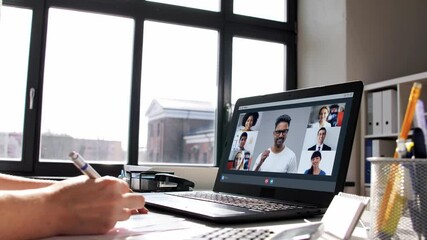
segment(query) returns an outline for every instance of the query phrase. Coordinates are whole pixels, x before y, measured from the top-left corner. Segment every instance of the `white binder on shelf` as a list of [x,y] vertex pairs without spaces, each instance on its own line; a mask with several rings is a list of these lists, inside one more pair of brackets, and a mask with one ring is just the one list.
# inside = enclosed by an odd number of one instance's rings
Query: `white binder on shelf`
[[382,93],[382,133],[385,134],[392,134],[397,133],[397,91],[394,89],[383,90]]
[[372,94],[373,108],[373,117],[372,115],[373,121],[373,134],[376,135],[380,135],[383,133],[382,128],[383,119],[382,121],[383,114],[382,111],[382,92],[380,91],[377,92],[373,92]]

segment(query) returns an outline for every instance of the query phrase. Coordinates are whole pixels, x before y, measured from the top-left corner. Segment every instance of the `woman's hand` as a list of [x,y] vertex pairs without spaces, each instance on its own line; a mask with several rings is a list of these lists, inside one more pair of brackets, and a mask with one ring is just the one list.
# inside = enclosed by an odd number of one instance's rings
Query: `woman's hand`
[[142,213],[148,213],[144,206],[145,200],[141,194],[134,193],[130,193],[127,183],[119,179],[111,177],[103,177],[96,179],[90,179],[84,175],[59,182],[47,188],[50,193],[48,198],[48,202],[52,207],[51,211],[57,214],[57,234],[97,234],[104,233],[113,228],[117,221],[127,220],[135,211]]

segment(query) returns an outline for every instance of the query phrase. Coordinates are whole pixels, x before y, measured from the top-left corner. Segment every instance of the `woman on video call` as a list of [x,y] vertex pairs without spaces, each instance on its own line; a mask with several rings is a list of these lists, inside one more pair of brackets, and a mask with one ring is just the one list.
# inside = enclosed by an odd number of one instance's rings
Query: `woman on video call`
[[320,162],[322,158],[321,152],[319,151],[315,151],[312,153],[311,160],[312,166],[304,172],[304,174],[317,175],[327,175],[325,174],[327,173],[320,169]]
[[329,114],[330,111],[328,106],[323,106],[319,109],[318,118],[318,122],[313,123],[312,126],[312,127],[316,128],[325,127],[331,127],[331,124],[327,121]]

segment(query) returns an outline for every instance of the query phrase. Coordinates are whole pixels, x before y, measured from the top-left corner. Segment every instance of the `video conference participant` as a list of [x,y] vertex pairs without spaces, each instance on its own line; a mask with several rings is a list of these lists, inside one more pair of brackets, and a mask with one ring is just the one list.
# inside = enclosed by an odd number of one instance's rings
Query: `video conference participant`
[[323,106],[319,109],[318,116],[318,122],[313,123],[312,126],[314,128],[327,127],[331,127],[331,125],[328,121],[328,118],[330,111],[328,106]]
[[336,127],[338,122],[338,115],[339,109],[339,105],[335,104],[331,104],[329,108],[330,108],[330,112],[328,118],[328,122],[332,124],[331,125],[332,127]]
[[331,147],[325,144],[324,143],[325,137],[326,139],[326,134],[327,132],[325,127],[321,127],[318,131],[317,134],[317,144],[312,146],[313,147],[308,148],[308,150],[315,151],[330,151],[331,149]]
[[247,170],[249,169],[249,165],[251,157],[251,156],[250,152],[246,152],[248,151],[244,152],[244,169]]
[[252,131],[252,127],[255,125],[256,125],[259,115],[259,113],[257,112],[250,112],[245,114],[242,120],[242,124],[243,128],[242,131]]
[[235,149],[241,151],[245,150],[245,146],[248,136],[247,132],[243,132],[240,136],[239,140],[239,144],[238,149]]
[[297,170],[297,166],[296,155],[290,148],[285,145],[285,141],[288,133],[291,120],[291,116],[285,114],[280,116],[276,120],[275,125],[275,129],[273,132],[273,138],[274,142],[273,146],[269,148],[262,153],[258,156],[253,167],[253,171],[283,172],[288,173],[295,173]]
[[233,165],[233,169],[236,170],[244,170],[245,168],[245,164],[244,153],[242,151],[238,151],[240,152],[237,152],[234,158]]
[[304,173],[304,174],[317,175],[327,175],[325,174],[327,173],[320,169],[320,162],[322,158],[321,152],[319,151],[314,151],[312,154],[311,158],[311,162],[312,164],[311,168],[306,170]]

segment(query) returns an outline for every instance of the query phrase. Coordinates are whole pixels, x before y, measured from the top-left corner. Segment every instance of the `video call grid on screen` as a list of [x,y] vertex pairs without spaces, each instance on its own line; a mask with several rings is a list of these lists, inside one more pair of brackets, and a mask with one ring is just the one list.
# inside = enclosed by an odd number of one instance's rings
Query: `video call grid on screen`
[[[239,117],[235,127],[235,132],[234,137],[228,157],[228,161],[225,166],[227,171],[221,181],[228,181],[246,183],[251,182],[250,178],[243,177],[244,175],[255,176],[271,176],[284,178],[307,179],[313,179],[323,181],[335,181],[336,173],[339,168],[342,144],[345,132],[340,130],[346,127],[347,121],[346,108],[350,111],[351,99],[354,93],[348,93],[336,94],[317,97],[304,98],[268,103],[256,104],[244,106],[239,106],[238,111]],[[274,138],[275,122],[277,118],[284,114],[290,116],[291,120],[285,142],[285,146],[293,151],[296,157],[297,166],[295,172],[273,171],[267,171],[255,172],[255,163],[257,158],[265,150],[273,146]],[[305,173],[312,165],[311,157],[316,150],[310,149],[317,144],[317,137],[320,127],[315,125],[319,120],[319,110],[325,106],[329,107],[328,126],[325,127],[326,133],[323,144],[328,146],[330,150],[320,150],[321,159],[320,162],[320,168],[325,174],[321,176],[315,176]],[[244,125],[242,121],[246,113],[252,113],[257,112],[258,116],[255,126],[254,124],[250,131],[243,131]],[[245,152],[250,156],[243,156],[244,161],[243,168],[236,169],[236,154],[240,154],[244,155]],[[244,132],[248,135],[242,152],[239,145],[240,136]],[[233,172],[236,177],[233,177]]]

